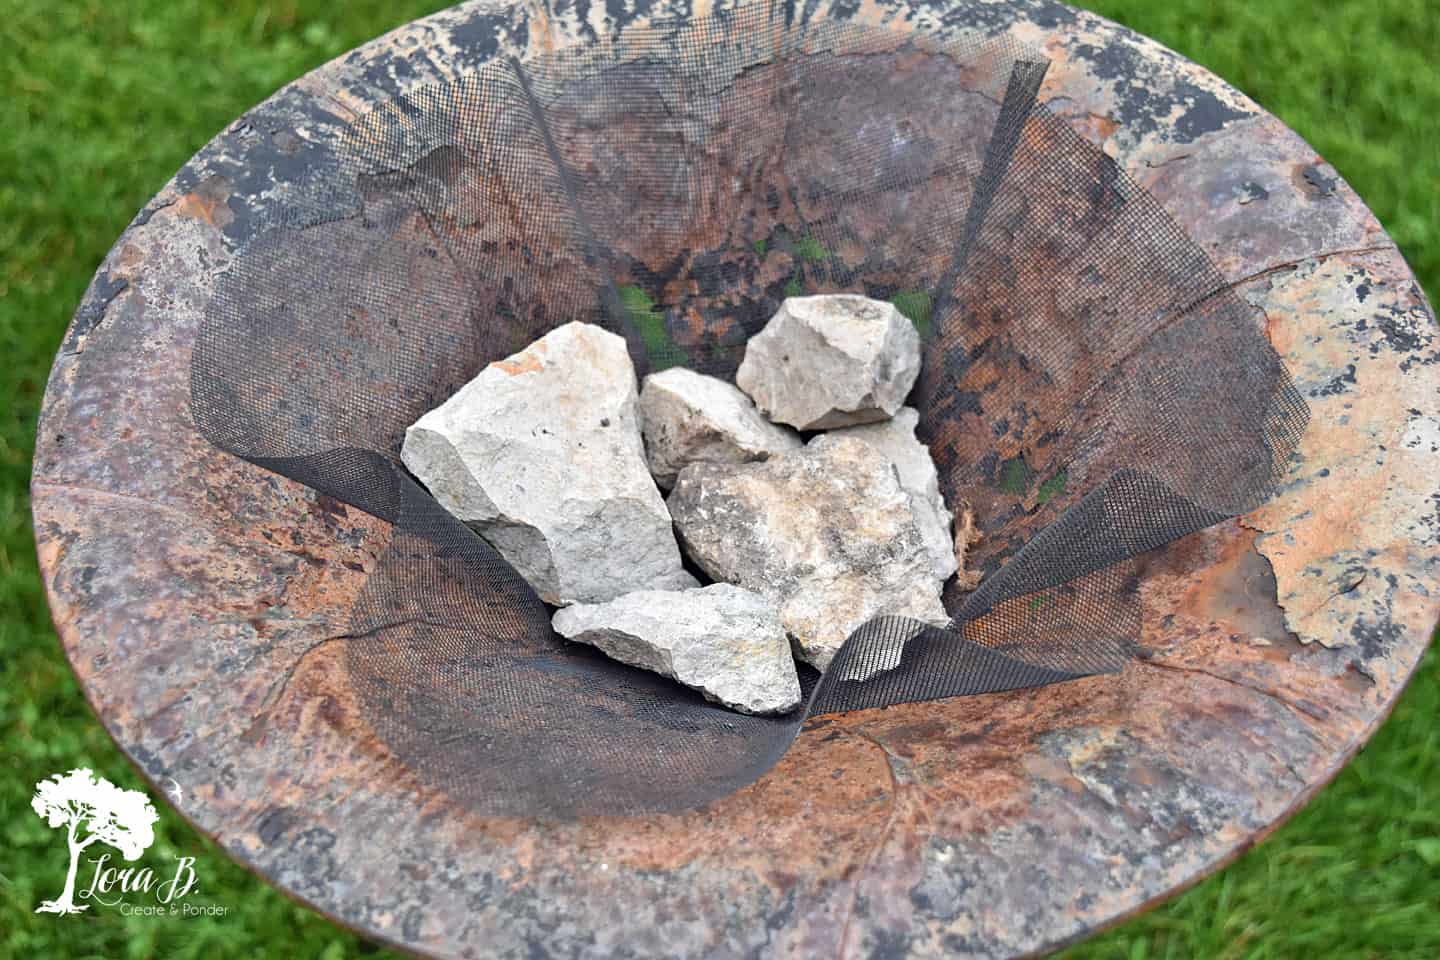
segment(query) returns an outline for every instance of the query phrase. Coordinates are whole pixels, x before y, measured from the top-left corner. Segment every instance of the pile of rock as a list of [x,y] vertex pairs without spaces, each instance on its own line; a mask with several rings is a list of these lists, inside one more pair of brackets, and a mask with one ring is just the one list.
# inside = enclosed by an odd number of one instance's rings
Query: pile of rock
[[[764,330],[750,340],[734,384],[677,367],[637,381],[623,339],[594,325],[569,323],[486,370],[408,429],[401,459],[442,505],[484,537],[554,607],[556,632],[627,663],[672,677],[717,702],[750,714],[784,713],[799,705],[800,688],[792,655],[823,670],[854,628],[879,615],[901,616],[942,626],[949,621],[940,599],[943,582],[958,572],[951,520],[929,452],[915,437],[918,412],[902,405],[920,370],[920,341],[912,325],[892,305],[855,296],[789,298]],[[705,587],[684,567],[681,546],[692,564],[714,583]],[[799,431],[828,431],[804,440]]]

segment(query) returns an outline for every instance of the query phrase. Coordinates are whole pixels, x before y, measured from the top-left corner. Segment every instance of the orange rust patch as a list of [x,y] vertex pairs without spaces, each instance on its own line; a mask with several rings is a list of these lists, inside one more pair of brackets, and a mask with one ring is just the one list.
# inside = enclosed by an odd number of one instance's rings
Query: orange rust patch
[[230,194],[230,182],[224,177],[213,176],[201,182],[195,190],[182,196],[175,204],[176,215],[189,219],[198,219],[217,229],[222,229],[233,220],[233,215],[228,206],[227,201]]
[[1191,586],[1181,599],[1176,611],[1180,615],[1192,616],[1203,622],[1225,625],[1239,635],[1274,642],[1288,637],[1281,611],[1274,597],[1274,579],[1267,562],[1255,549],[1256,532],[1239,527],[1235,536],[1218,540],[1219,555],[1207,566],[1197,571]]
[[513,376],[541,371],[544,366],[543,359],[536,354],[543,354],[547,349],[547,344],[540,342],[533,345],[530,349],[506,359],[492,362],[490,366],[509,376]]
[[1061,113],[1061,117],[1070,126],[1093,143],[1102,144],[1118,131],[1120,124],[1111,117],[1087,111],[1078,113]]

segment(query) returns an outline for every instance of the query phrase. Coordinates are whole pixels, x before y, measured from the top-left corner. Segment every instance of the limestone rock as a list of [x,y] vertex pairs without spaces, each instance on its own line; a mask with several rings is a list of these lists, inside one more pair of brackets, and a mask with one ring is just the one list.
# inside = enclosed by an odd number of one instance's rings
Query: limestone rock
[[602,604],[576,604],[555,613],[553,627],[564,637],[595,646],[614,659],[668,676],[703,693],[707,698],[742,712],[765,715],[788,712],[800,703],[801,692],[789,642],[774,605],[756,593],[728,584],[718,584],[677,591],[640,590]]
[[921,368],[920,338],[911,322],[891,304],[855,295],[825,295],[787,298],[763,330],[749,340],[735,381],[771,420],[805,430],[819,430],[889,419],[900,409]]
[[714,579],[737,583],[774,601],[801,659],[823,669],[855,628],[880,615],[904,616],[943,626],[949,620],[940,598],[942,585],[894,466],[878,450],[859,439],[823,434],[798,451],[742,465],[696,463],[682,470],[668,502],[683,544],[694,561]]
[[555,329],[523,351],[488,366],[441,406],[427,413],[406,431],[401,460],[439,502],[493,545],[546,602],[562,606],[574,602],[602,602],[635,590],[695,586],[697,581],[683,570],[669,515],[647,468],[637,416],[638,393],[634,371],[623,339],[592,324],[572,323]]
[[792,430],[766,422],[746,395],[728,382],[677,367],[646,377],[640,393],[641,427],[651,472],[662,489],[671,488],[680,469],[692,462],[747,462],[801,447],[802,441]]
[[854,426],[834,431],[834,435],[857,438],[881,452],[897,469],[901,485],[909,497],[922,538],[932,556],[935,575],[944,580],[957,572],[955,545],[951,533],[952,515],[940,491],[938,473],[928,448],[916,438],[915,431],[919,421],[919,412],[906,406],[900,410],[893,419],[878,423]]

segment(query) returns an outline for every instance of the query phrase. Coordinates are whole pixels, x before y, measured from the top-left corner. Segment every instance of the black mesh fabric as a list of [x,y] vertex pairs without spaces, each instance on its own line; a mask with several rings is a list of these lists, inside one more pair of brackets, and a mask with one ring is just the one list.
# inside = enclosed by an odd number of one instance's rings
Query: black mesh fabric
[[[1000,39],[942,44],[921,34],[786,19],[785,7],[757,4],[637,31],[538,60],[506,60],[407,95],[356,121],[336,148],[337,164],[317,167],[286,213],[241,250],[219,282],[192,357],[192,400],[197,427],[212,444],[390,522],[390,540],[344,628],[347,667],[370,725],[409,773],[479,814],[555,818],[683,810],[737,791],[776,763],[808,716],[1047,684],[1120,668],[1139,633],[1136,556],[1259,504],[1276,487],[1308,418],[1305,406],[1253,315],[1160,206],[1104,155],[1036,102],[1046,62]],[[760,718],[729,712],[671,681],[620,664],[553,634],[546,606],[485,541],[442,509],[398,462],[404,429],[490,364],[570,320],[597,323],[626,337],[639,375],[678,364],[731,379],[747,343],[788,295],[846,291],[894,301],[922,331],[925,367],[913,396],[950,505],[970,505],[984,534],[969,560],[985,577],[973,592],[947,586],[948,629],[887,616],[857,630],[822,677],[805,669],[806,706],[785,717]]]

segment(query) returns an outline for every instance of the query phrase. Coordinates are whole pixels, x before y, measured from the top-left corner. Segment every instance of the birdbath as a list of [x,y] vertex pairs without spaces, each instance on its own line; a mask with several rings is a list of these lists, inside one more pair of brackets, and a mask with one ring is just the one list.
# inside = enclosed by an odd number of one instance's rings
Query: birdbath
[[1357,196],[1307,144],[1242,94],[1173,52],[1105,20],[1058,4],[878,3],[814,14],[896,29],[922,29],[943,40],[960,22],[1042,48],[1053,61],[1040,99],[1154,194],[1256,310],[1312,411],[1287,484],[1263,507],[1144,555],[1138,589],[1144,614],[1140,653],[1121,672],[1047,687],[814,718],[780,762],[752,786],[690,813],[553,822],[480,817],[417,777],[386,748],[358,704],[339,629],[389,536],[388,523],[220,451],[197,434],[189,405],[190,354],[217,277],[350,120],[408,91],[512,55],[522,60],[647,24],[661,10],[467,3],[396,30],[299,79],[232,124],[179,171],[114,244],[76,314],[52,370],[39,427],[32,485],[36,538],[53,617],[68,658],[101,722],[152,784],[181,784],[179,812],[242,863],[324,914],[373,938],[433,957],[614,952],[637,956],[952,954],[1005,957],[1055,948],[1150,906],[1226,864],[1291,816],[1349,760],[1385,718],[1420,660],[1440,610],[1431,588],[1440,545],[1434,477],[1440,474],[1440,360],[1433,315],[1399,252]]

